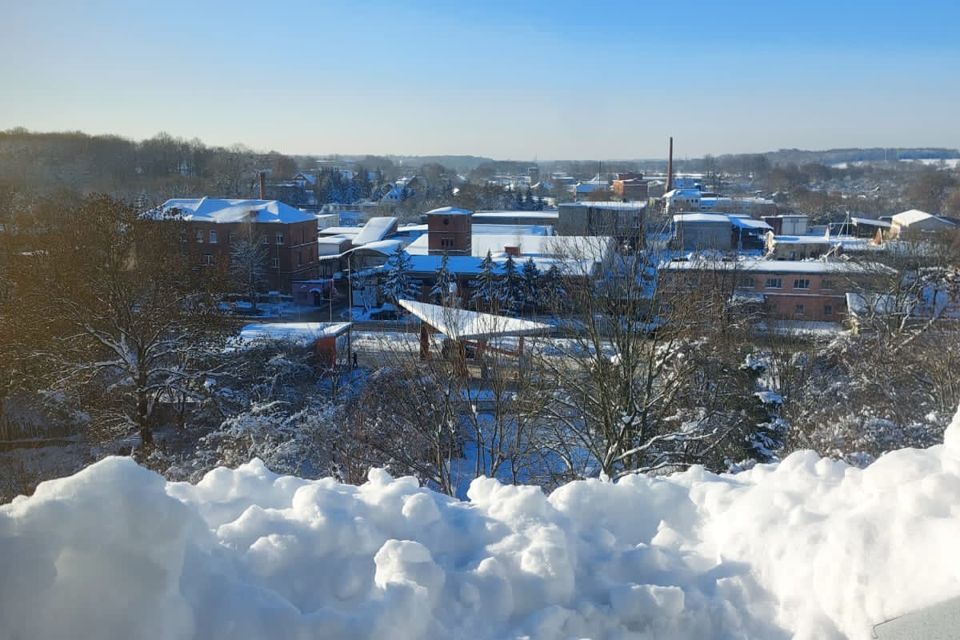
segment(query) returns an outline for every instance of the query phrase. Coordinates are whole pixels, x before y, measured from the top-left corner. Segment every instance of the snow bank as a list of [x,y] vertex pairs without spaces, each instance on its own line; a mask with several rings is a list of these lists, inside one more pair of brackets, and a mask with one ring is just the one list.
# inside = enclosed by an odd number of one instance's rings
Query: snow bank
[[449,499],[377,470],[359,487],[273,475],[259,462],[211,472],[197,485],[166,482],[127,459],[109,458],[73,476],[41,484],[34,496],[0,507],[0,638],[505,638],[521,636],[536,638],[870,638],[872,625],[960,593],[960,415],[939,447],[893,452],[862,470],[802,452],[734,476],[716,476],[699,469],[665,478],[633,477],[614,484],[591,481],[570,483],[547,497],[535,488],[505,486],[487,478],[473,482],[467,503]]

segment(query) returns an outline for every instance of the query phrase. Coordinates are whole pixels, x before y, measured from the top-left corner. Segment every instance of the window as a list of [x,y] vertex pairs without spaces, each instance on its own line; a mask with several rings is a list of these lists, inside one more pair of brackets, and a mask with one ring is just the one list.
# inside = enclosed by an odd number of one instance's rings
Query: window
[[802,304],[796,304],[795,306],[795,310],[794,310],[796,315],[803,315],[804,313],[804,305]]
[[772,289],[778,289],[782,288],[782,278],[767,278],[765,284],[765,288]]
[[833,312],[832,305],[826,304],[828,305],[824,305],[824,316],[832,316]]
[[793,283],[793,289],[810,289],[810,279],[795,279]]
[[741,287],[754,288],[755,284],[753,277],[749,276],[741,277]]
[[279,268],[279,258],[275,257],[272,260],[272,264],[273,268]]
[[195,234],[196,242],[199,243],[203,243],[204,241],[204,234],[203,230],[198,229]]
[[228,231],[227,239],[228,243],[232,243],[233,242],[235,238],[234,233],[233,231]]
[[303,262],[303,259],[302,252],[298,251],[297,254],[297,260],[298,266],[302,266]]
[[209,266],[213,265],[213,258],[212,254],[203,254],[202,259],[202,264],[205,266]]
[[828,279],[823,279],[821,282],[821,289],[834,289],[834,284],[832,280]]
[[279,245],[283,245],[284,243],[284,238],[283,234],[276,234],[276,244]]
[[209,232],[209,240],[208,240],[210,244],[217,244],[218,242],[217,233],[216,231],[211,229]]
[[268,240],[266,236],[262,236],[261,239],[261,243],[265,245],[268,244]]

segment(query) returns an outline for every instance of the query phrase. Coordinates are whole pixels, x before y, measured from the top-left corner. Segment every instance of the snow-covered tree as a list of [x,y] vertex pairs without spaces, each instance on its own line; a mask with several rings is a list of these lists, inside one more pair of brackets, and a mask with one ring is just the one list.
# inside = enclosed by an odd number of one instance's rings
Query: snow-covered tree
[[502,266],[502,274],[497,292],[497,298],[500,310],[507,312],[514,312],[516,308],[522,304],[523,296],[523,280],[514,260],[512,255],[508,255]]
[[489,250],[481,263],[481,268],[477,278],[477,285],[472,292],[470,300],[473,305],[478,309],[484,309],[488,308],[498,300],[498,278],[495,272],[495,264],[493,261],[491,252]]
[[567,294],[562,276],[556,264],[551,264],[551,266],[542,274],[539,293],[540,297],[540,304],[547,305],[554,309],[559,311],[564,309],[567,298]]
[[37,252],[20,263],[15,278],[22,311],[32,317],[38,332],[33,345],[32,359],[47,362],[50,386],[80,398],[102,435],[115,437],[137,432],[142,450],[151,450],[162,407],[185,397],[200,399],[222,332],[216,286],[222,282],[216,266],[200,271],[181,246],[179,222],[143,219],[131,207],[102,195],[85,199],[74,213],[84,223],[70,226],[68,242],[56,229],[35,238]]
[[267,245],[263,244],[257,236],[253,234],[250,225],[246,226],[240,237],[231,244],[231,274],[235,283],[247,296],[251,304],[253,312],[257,311],[257,296],[267,281],[267,264],[269,257],[269,250]]
[[388,259],[386,263],[387,273],[381,288],[381,294],[390,302],[396,305],[399,299],[415,299],[418,294],[419,287],[409,279],[409,273],[411,264],[409,255],[399,245],[396,250]]
[[439,304],[445,305],[451,302],[452,297],[452,290],[456,280],[449,268],[449,257],[445,252],[442,256],[440,264],[436,272],[435,281],[430,291],[430,299]]
[[521,308],[536,308],[540,302],[541,279],[541,272],[532,258],[528,258],[524,263],[521,271],[522,285]]

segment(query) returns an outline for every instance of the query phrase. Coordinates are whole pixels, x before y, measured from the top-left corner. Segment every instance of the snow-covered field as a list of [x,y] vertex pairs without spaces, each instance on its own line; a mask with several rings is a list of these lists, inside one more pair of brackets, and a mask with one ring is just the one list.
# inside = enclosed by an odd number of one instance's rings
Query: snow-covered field
[[109,458],[71,477],[42,484],[34,496],[0,507],[0,638],[514,638],[870,638],[872,625],[960,593],[960,416],[947,431],[945,446],[889,453],[864,470],[804,453],[733,476],[716,476],[697,469],[664,478],[632,477],[615,484],[589,481],[569,483],[547,497],[536,488],[504,486],[488,478],[473,482],[467,503],[453,500],[375,470],[361,487],[275,476],[255,461],[236,470],[214,470],[197,485],[170,483],[123,458]]

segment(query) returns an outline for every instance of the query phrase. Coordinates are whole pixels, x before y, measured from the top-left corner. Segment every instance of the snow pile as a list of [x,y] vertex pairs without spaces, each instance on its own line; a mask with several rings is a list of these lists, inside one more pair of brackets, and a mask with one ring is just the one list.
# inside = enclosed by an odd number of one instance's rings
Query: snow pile
[[0,638],[507,638],[525,636],[533,638],[870,638],[872,625],[960,593],[960,416],[946,433],[946,444],[925,450],[897,450],[863,470],[804,453],[733,476],[716,476],[697,469],[665,478],[632,477],[615,484],[590,481],[569,483],[548,497],[535,488],[504,486],[489,478],[474,481],[466,504],[420,488],[414,480],[374,471],[362,487],[276,476],[258,462],[211,472],[197,485],[170,483],[122,458],[107,459],[71,477],[42,484],[36,494],[0,508]]

